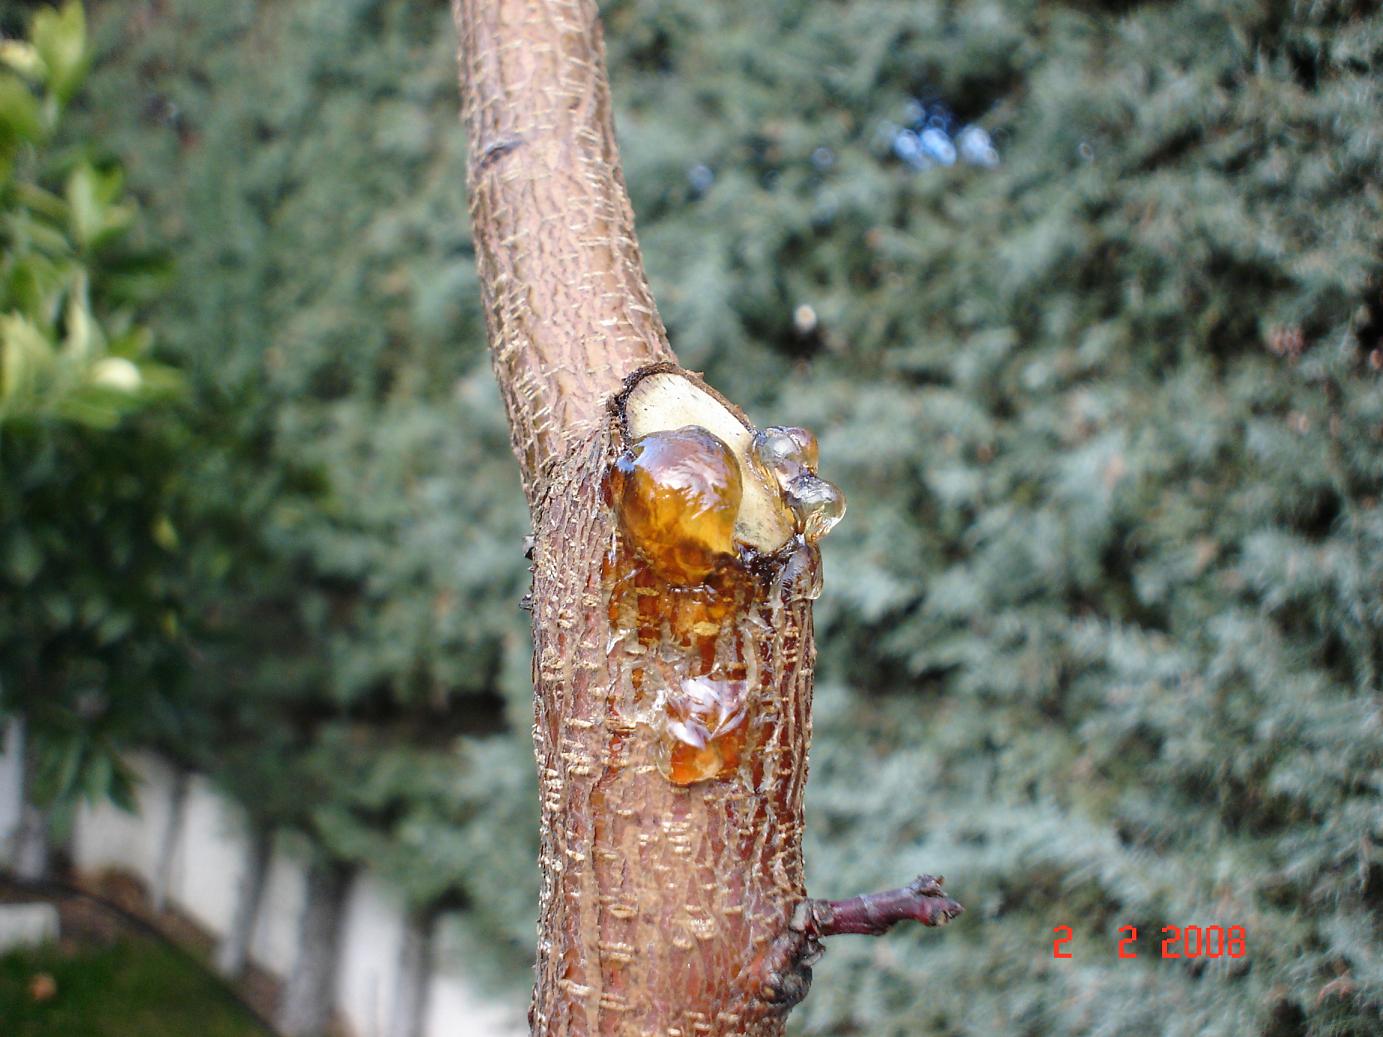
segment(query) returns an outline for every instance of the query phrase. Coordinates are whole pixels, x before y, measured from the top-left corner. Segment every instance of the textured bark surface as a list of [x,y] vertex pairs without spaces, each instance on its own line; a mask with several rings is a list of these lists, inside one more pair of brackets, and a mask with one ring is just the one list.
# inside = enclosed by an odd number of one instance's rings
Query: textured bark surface
[[674,359],[644,274],[615,140],[601,33],[594,3],[581,0],[453,0],[465,123],[470,145],[468,187],[493,363],[510,418],[512,437],[531,506],[542,471],[602,418],[605,402],[631,371],[644,364]]
[[[776,1037],[810,979],[809,961],[778,941],[804,899],[801,837],[813,661],[810,602],[818,573],[817,553],[801,542],[772,557],[741,560],[733,613],[691,654],[672,623],[643,624],[642,609],[660,607],[653,587],[637,585],[622,606],[611,598],[633,586],[617,518],[602,493],[610,465],[625,443],[615,401],[627,378],[654,365],[676,366],[645,279],[615,143],[596,5],[585,0],[453,0],[465,123],[470,140],[470,204],[493,358],[533,519],[535,740],[542,798],[542,887],[536,983],[530,1015],[534,1037]],[[714,667],[734,664],[748,673],[750,737],[733,773],[682,786],[666,778],[649,660],[657,657],[665,694],[679,679],[706,680]],[[633,627],[626,621],[629,606],[641,615]]]
[[773,567],[763,570],[754,602],[736,618],[758,677],[752,707],[755,739],[746,764],[734,776],[679,788],[664,777],[658,765],[659,731],[645,719],[650,703],[632,675],[648,654],[629,631],[612,626],[607,608],[611,575],[604,563],[618,537],[614,516],[597,489],[621,442],[615,427],[594,434],[554,476],[537,503],[534,559],[536,736],[543,808],[542,911],[532,1032],[541,1035],[768,1035],[781,1033],[784,1005],[767,997],[759,963],[804,895],[801,849],[802,801],[809,738],[812,661],[810,603],[775,583]]
[[801,804],[808,736],[812,648],[808,603],[785,609],[767,603],[748,643],[762,662],[761,743],[749,776],[677,788],[658,773],[654,730],[637,722],[641,704],[624,655],[630,645],[610,625],[605,560],[616,534],[614,518],[599,489],[620,442],[606,405],[632,371],[673,358],[644,277],[614,138],[600,29],[593,3],[454,0],[465,118],[471,146],[470,199],[492,351],[534,520],[535,738],[542,791],[542,903],[532,1023],[534,1035],[654,1034],[683,1035],[779,1034],[782,1015],[760,995],[756,964],[802,896]]

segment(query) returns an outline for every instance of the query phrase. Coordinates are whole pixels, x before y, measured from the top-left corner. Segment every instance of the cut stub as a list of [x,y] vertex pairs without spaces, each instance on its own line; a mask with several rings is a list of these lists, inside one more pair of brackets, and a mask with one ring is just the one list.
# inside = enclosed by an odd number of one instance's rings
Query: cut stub
[[819,449],[815,435],[803,428],[781,426],[754,429],[740,411],[698,379],[680,370],[659,368],[633,378],[615,403],[618,450],[605,484],[619,530],[608,559],[611,635],[625,650],[631,680],[646,700],[639,721],[660,732],[659,766],[677,786],[733,777],[748,766],[760,740],[755,723],[755,704],[775,671],[771,660],[761,660],[751,647],[760,632],[774,627],[784,606],[817,598],[821,586],[818,541],[842,518],[846,502],[836,486],[818,477]]
[[783,1003],[767,997],[753,972],[805,895],[801,842],[814,657],[810,606],[821,588],[818,540],[837,519],[844,502],[818,475],[815,441],[799,430],[758,429],[696,376],[663,365],[638,372],[611,402],[609,423],[575,446],[535,505],[534,588],[535,733],[543,810],[543,922],[533,1034],[545,1037],[662,1033],[684,1037],[781,1037]]

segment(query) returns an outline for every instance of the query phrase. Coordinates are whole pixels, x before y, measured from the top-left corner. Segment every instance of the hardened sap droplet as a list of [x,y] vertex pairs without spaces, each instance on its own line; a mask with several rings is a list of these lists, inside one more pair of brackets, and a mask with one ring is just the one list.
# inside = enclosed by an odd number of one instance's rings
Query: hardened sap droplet
[[799,449],[796,442],[787,432],[785,428],[777,426],[770,426],[756,432],[753,437],[752,448],[756,457],[763,465],[771,470],[776,470],[789,461],[801,462],[798,457]]
[[785,489],[792,480],[803,474],[814,471],[819,461],[819,450],[815,436],[805,428],[778,426],[770,426],[755,432],[751,447],[752,456],[766,472],[773,477],[780,489]]
[[719,679],[708,676],[684,679],[676,690],[669,694],[664,705],[666,712],[666,730],[672,741],[666,748],[665,766],[669,780],[678,785],[688,785],[701,781],[727,776],[737,768],[744,748],[748,693],[748,681]]
[[728,445],[703,428],[692,426],[651,433],[635,441],[616,461],[608,484],[621,528],[637,552],[662,578],[684,585],[698,583],[723,562],[734,557],[733,530],[743,491],[739,466]]
[[780,427],[797,445],[801,462],[805,467],[814,472],[818,469],[820,456],[817,438],[810,430],[799,427]]
[[801,533],[808,544],[814,544],[827,534],[843,517],[846,507],[844,496],[836,486],[811,474],[795,477],[786,488],[787,503],[794,513]]

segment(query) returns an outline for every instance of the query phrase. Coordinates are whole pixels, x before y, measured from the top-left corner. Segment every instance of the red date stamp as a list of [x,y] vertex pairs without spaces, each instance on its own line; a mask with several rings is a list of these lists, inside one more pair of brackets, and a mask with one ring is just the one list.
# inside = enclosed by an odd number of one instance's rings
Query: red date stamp
[[[1161,930],[1161,959],[1242,958],[1247,955],[1247,936],[1245,927],[1238,925],[1226,927],[1217,924],[1206,926],[1164,926]],[[1137,958],[1138,929],[1131,925],[1123,925],[1116,932],[1122,937],[1116,941],[1117,956],[1122,959]],[[1052,928],[1056,938],[1053,942],[1053,958],[1070,959],[1074,957],[1072,947],[1074,932],[1071,926],[1061,925]]]

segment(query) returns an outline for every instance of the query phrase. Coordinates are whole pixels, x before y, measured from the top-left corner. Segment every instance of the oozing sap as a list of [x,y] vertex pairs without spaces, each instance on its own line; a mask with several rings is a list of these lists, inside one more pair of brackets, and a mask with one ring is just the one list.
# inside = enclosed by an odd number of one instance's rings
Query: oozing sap
[[630,443],[611,466],[605,490],[618,519],[618,534],[604,563],[613,648],[621,646],[641,710],[640,719],[659,731],[659,767],[671,782],[682,785],[734,776],[753,749],[753,711],[763,681],[770,679],[752,646],[754,626],[767,624],[772,611],[795,599],[814,598],[820,593],[820,565],[816,544],[842,517],[846,503],[838,488],[816,476],[818,453],[815,437],[804,429],[773,427],[755,432],[750,448],[751,476],[776,489],[784,507],[794,514],[795,537],[773,554],[764,556],[734,538],[743,492],[741,468],[729,446],[704,428],[689,426],[646,434]]

